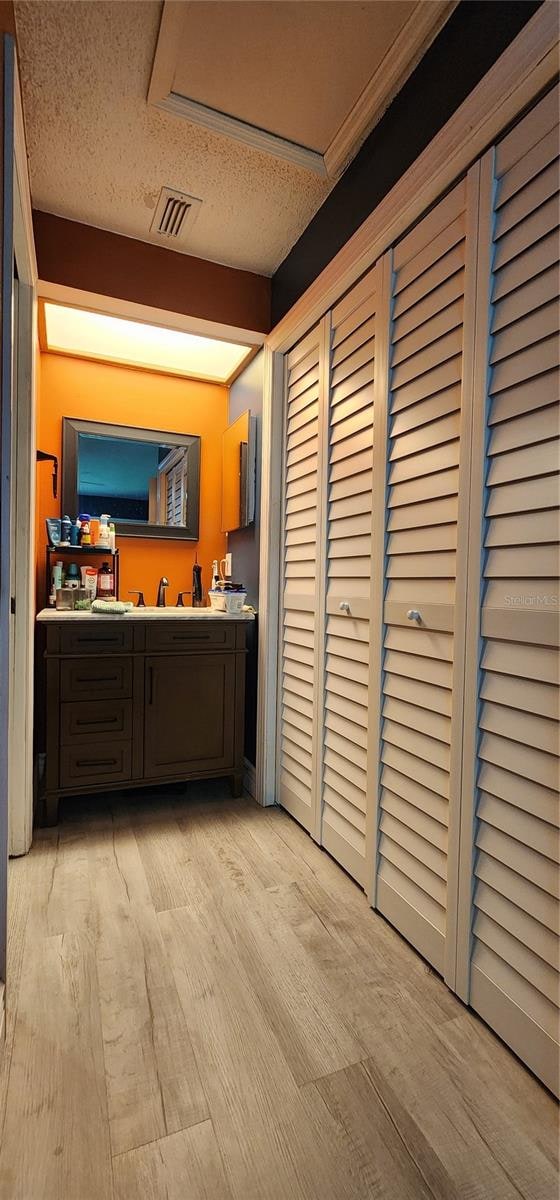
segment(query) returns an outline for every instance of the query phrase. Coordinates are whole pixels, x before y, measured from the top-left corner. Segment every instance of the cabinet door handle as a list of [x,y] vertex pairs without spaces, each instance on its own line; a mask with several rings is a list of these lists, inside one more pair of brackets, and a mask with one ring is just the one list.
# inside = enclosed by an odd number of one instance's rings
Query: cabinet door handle
[[153,674],[154,670],[151,665],[148,670],[148,705],[151,706],[153,702]]
[[115,725],[119,719],[115,716],[110,718],[102,718],[94,720],[93,719],[83,720],[78,719],[76,722],[76,727],[107,725]]
[[112,766],[117,764],[117,758],[113,758],[111,759],[101,760],[97,759],[93,760],[77,760],[76,765],[80,767]]

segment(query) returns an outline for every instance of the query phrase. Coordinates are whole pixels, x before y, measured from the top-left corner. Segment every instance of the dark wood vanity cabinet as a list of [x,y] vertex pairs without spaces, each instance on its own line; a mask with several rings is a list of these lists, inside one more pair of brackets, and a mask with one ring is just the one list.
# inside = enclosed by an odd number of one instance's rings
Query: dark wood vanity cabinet
[[132,620],[125,624],[93,618],[64,623],[63,617],[45,622],[47,756],[44,819],[49,825],[57,822],[59,800],[62,796],[170,781],[229,776],[233,792],[240,795],[243,773],[246,620],[211,618]]

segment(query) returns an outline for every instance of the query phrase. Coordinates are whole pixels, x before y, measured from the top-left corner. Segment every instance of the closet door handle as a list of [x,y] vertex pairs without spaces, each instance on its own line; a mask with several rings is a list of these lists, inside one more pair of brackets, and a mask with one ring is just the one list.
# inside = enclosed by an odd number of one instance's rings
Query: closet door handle
[[422,618],[421,613],[417,610],[411,609],[407,611],[407,618],[409,621],[417,623],[419,626],[422,622]]
[[349,615],[350,611],[350,605],[348,601],[341,601],[339,605],[339,610]]

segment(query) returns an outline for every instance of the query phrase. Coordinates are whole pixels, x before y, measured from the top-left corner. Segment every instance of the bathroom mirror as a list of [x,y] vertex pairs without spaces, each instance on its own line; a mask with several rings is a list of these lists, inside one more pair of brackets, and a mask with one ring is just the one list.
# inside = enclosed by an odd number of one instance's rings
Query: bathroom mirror
[[255,492],[256,440],[256,421],[248,410],[238,417],[236,421],[225,430],[222,441],[222,532],[231,532],[249,525],[254,521]]
[[62,512],[73,517],[82,512],[96,517],[109,512],[119,536],[198,540],[199,529],[200,437],[187,435],[67,418],[63,419]]

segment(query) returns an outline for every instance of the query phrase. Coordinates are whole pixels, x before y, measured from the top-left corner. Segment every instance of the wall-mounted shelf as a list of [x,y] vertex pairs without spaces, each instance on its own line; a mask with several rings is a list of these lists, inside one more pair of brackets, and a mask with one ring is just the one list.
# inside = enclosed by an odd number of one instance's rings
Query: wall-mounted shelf
[[89,545],[81,546],[64,545],[53,546],[47,545],[46,550],[46,604],[48,608],[52,577],[51,563],[53,556],[58,557],[65,556],[75,558],[82,556],[88,557],[96,555],[105,559],[112,558],[114,564],[115,598],[119,599],[119,550],[100,546]]

